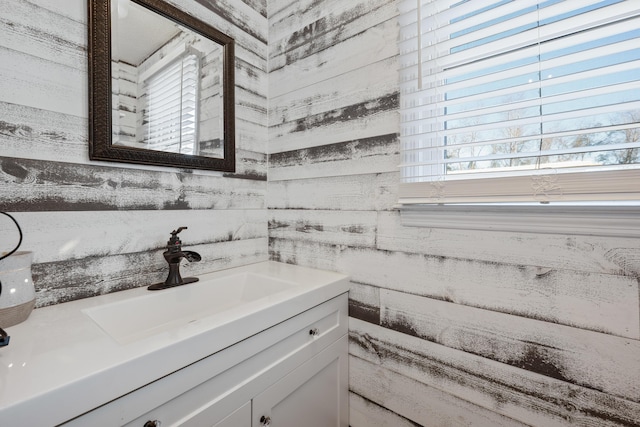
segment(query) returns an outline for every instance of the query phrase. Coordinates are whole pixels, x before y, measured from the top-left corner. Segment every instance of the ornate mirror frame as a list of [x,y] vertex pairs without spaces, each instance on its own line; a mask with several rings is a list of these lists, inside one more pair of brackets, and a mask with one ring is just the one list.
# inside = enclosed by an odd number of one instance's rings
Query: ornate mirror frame
[[235,127],[234,40],[221,32],[188,14],[161,0],[130,0],[199,34],[221,45],[223,53],[223,106],[224,110],[223,127],[223,140],[224,157],[220,158],[165,152],[117,145],[112,145],[112,84],[111,61],[111,0],[91,0],[88,7],[89,19],[89,154],[90,160],[99,160],[195,169],[204,169],[231,172],[235,172]]

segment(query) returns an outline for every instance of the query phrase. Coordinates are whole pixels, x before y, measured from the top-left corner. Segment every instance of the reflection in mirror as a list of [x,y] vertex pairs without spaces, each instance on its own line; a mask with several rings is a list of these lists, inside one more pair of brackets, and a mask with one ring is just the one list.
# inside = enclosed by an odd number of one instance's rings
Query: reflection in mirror
[[163,0],[89,0],[89,106],[90,128],[89,154],[90,160],[99,160],[235,172],[234,40],[206,23]]
[[185,154],[224,158],[223,143],[224,138],[222,76],[224,61],[221,45],[130,0],[111,0],[112,109],[112,144],[121,146]]

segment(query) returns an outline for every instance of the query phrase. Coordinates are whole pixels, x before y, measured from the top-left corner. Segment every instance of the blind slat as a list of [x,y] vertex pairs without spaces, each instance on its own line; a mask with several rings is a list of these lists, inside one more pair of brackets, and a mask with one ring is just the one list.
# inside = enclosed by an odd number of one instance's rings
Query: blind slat
[[[401,1],[400,63],[402,179],[409,186],[431,181],[446,189],[450,180],[477,181],[492,185],[498,181],[486,181],[487,176],[512,174],[516,175],[550,167],[563,172],[599,168],[628,170],[640,167],[640,12],[629,0],[542,1],[494,2],[436,1],[420,0],[420,12],[416,1]],[[521,187],[523,199],[532,199],[531,187]],[[420,184],[424,190],[432,187]]]
[[199,61],[196,54],[177,55],[175,60],[146,79],[144,83],[144,112],[141,132],[144,141],[150,149],[188,154],[196,154],[196,125],[198,108],[198,77]]

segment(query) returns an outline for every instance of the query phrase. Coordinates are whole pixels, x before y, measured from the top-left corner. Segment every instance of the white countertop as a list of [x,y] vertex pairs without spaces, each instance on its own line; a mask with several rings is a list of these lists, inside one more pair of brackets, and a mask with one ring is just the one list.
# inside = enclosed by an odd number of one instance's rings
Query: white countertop
[[182,286],[205,285],[207,280],[243,273],[255,273],[297,284],[289,290],[230,311],[221,319],[219,315],[127,343],[119,343],[100,328],[83,310],[144,295],[150,292],[144,287],[37,309],[31,315],[25,322],[6,329],[11,338],[10,345],[0,348],[0,425],[8,427],[39,426],[55,426],[229,346],[325,301],[348,291],[348,279],[345,275],[274,262],[264,262],[199,276],[200,282]]

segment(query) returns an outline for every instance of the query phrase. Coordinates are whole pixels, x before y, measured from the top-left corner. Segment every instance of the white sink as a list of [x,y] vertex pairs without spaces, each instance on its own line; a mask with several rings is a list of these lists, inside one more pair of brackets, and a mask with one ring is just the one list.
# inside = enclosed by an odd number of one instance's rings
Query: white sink
[[172,288],[156,291],[149,291],[145,295],[82,310],[109,335],[119,343],[126,344],[164,332],[173,330],[202,320],[206,318],[213,321],[224,322],[227,314],[245,305],[255,304],[261,301],[267,303],[275,296],[297,287],[296,283],[289,282],[253,273],[242,273],[233,275],[201,281]]

